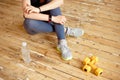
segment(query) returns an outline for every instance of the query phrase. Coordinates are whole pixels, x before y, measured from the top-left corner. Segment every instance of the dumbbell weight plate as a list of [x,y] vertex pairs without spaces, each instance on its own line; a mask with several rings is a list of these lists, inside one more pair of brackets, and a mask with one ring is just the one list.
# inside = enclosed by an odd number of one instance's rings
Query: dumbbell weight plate
[[86,57],[83,62],[84,65],[88,64],[90,62],[90,58],[88,57]]
[[85,65],[83,68],[83,71],[88,72],[92,71],[91,70],[91,67],[89,65]]
[[99,76],[100,75],[103,73],[103,69],[99,68],[98,67],[95,71],[95,75]]

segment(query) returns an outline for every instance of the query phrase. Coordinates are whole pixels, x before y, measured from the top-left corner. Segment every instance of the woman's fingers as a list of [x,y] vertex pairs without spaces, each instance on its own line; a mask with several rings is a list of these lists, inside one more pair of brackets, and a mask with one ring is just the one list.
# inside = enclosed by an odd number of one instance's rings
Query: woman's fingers
[[53,16],[53,20],[52,18],[53,22],[61,24],[65,24],[66,20],[65,16],[60,15],[58,16]]
[[26,7],[25,10],[26,13],[30,13],[29,12],[31,9],[32,8]]
[[25,12],[28,14],[33,13],[31,12],[39,13],[39,9],[32,6],[28,6],[25,8]]
[[32,12],[33,12],[33,8],[31,6],[27,6],[25,9],[25,12],[28,14]]
[[65,24],[65,21],[61,21],[61,24]]
[[32,8],[31,10],[29,10],[28,14],[32,13],[33,12],[34,12]]
[[62,16],[61,23],[61,24],[65,24],[66,20],[65,16]]

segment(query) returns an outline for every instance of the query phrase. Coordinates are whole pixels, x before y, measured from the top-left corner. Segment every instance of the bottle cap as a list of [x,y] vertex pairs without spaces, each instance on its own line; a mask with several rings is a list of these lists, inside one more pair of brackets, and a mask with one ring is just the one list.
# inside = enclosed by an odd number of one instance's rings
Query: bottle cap
[[22,42],[22,46],[27,46],[27,42]]

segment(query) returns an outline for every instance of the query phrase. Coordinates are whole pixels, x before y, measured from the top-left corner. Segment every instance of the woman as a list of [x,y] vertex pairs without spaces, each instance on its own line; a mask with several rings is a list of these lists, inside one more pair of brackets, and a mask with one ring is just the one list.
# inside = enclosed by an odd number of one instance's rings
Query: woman
[[64,60],[68,60],[72,59],[72,55],[70,50],[68,46],[67,47],[67,42],[65,38],[65,34],[68,35],[77,37],[83,35],[83,30],[76,28],[71,28],[73,29],[66,27],[66,28],[62,25],[65,24],[66,20],[65,16],[62,15],[59,7],[63,4],[63,0],[23,0],[23,13],[25,18],[24,23],[24,27],[29,34],[35,34],[45,32],[55,32],[57,35],[58,40],[58,44],[57,49],[62,53],[62,57]]

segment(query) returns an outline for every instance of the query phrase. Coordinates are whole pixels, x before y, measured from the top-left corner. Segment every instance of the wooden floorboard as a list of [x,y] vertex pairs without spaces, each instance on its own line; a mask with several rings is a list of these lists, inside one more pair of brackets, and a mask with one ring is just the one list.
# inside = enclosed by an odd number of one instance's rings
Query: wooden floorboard
[[[66,22],[65,26],[75,27],[79,27],[85,30],[85,34],[81,37],[77,38],[67,37],[68,44],[71,50],[73,55],[73,59],[70,61],[65,61],[61,59],[61,57],[60,53],[56,50],[57,40],[56,35],[53,33],[49,33],[51,34],[46,33],[34,35],[30,35],[26,33],[23,27],[23,19],[24,21],[22,14],[21,1],[19,0],[13,0],[15,1],[7,0],[0,0],[0,54],[0,80],[120,80],[120,76],[119,78],[120,72],[120,7],[119,5],[120,1],[118,0],[69,0],[65,0],[64,4],[61,8],[63,12],[63,16],[64,14],[68,19],[67,24]],[[84,58],[91,55],[95,55],[95,56],[99,57],[99,61],[96,64],[98,67],[103,68],[104,72],[101,76],[96,76],[92,73],[87,73],[81,70],[83,66],[82,62]],[[25,41],[27,42],[31,53],[31,57],[32,61],[30,64],[25,64],[22,59],[21,51],[21,44],[24,40]]]

